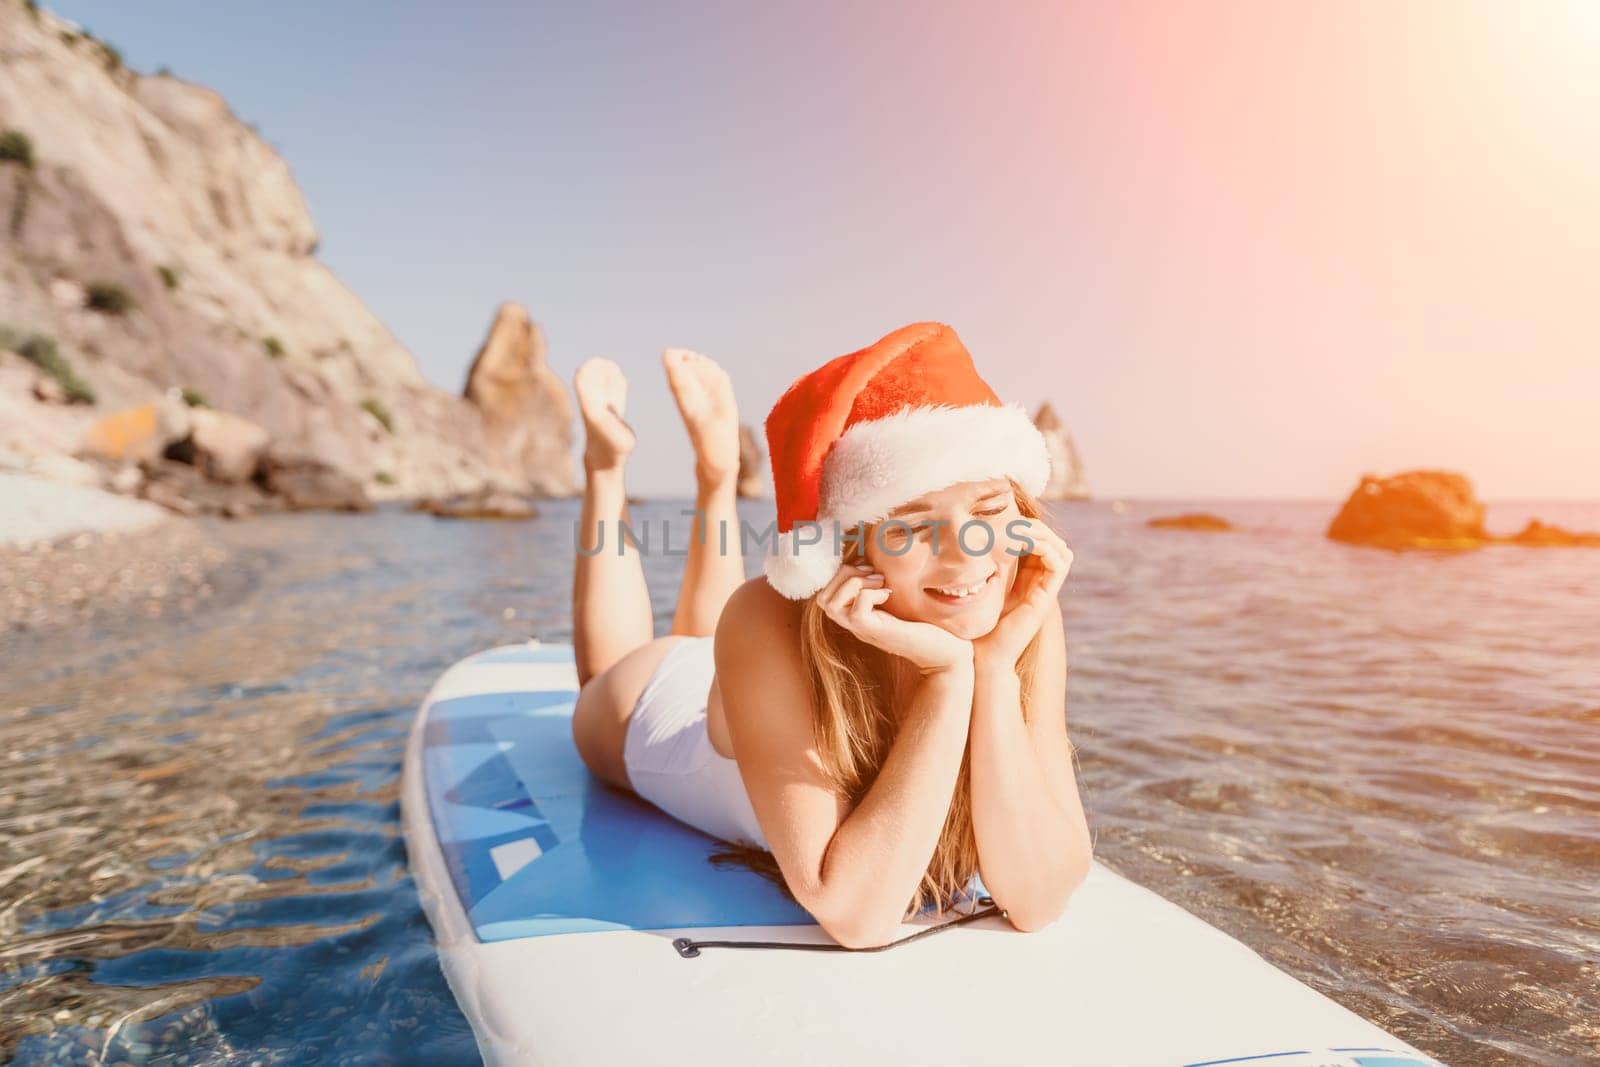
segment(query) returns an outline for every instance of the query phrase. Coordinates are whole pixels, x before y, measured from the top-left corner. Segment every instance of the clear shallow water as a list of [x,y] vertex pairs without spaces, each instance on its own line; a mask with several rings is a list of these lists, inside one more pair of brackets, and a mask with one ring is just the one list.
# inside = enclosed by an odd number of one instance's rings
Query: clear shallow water
[[[1071,665],[1068,714],[1098,858],[1238,936],[1286,971],[1456,1066],[1584,1062],[1600,1041],[1600,551],[1495,547],[1463,555],[1387,554],[1332,545],[1319,537],[1336,502],[1056,505],[1053,516],[1077,554],[1066,589]],[[533,524],[453,523],[407,513],[283,516],[217,527],[252,578],[229,600],[193,616],[116,624],[68,639],[6,638],[0,770],[0,1055],[22,1063],[477,1063],[473,1040],[444,983],[406,869],[395,805],[402,740],[417,703],[438,673],[463,654],[530,635],[568,638],[573,502],[556,501]],[[1529,517],[1600,530],[1600,504],[1492,505],[1490,527],[1512,533]],[[1215,511],[1245,528],[1225,535],[1144,529],[1143,519],[1194,507]],[[647,560],[660,633],[668,628],[681,558]],[[678,518],[676,502],[637,507],[635,517]],[[746,518],[768,521],[770,505],[746,504]]]

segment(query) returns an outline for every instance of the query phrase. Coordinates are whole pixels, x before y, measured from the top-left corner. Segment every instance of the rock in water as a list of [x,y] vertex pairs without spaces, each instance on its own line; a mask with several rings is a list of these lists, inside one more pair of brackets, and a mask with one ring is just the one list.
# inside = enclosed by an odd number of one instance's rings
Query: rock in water
[[574,495],[577,489],[570,453],[573,409],[560,378],[547,366],[543,333],[520,305],[508,301],[499,307],[488,335],[472,363],[463,395],[483,414],[487,448],[499,465],[523,476],[519,489],[550,496]]
[[486,488],[480,492],[418,502],[414,510],[427,512],[441,518],[527,520],[538,516],[538,509],[525,497]]
[[764,493],[764,455],[754,431],[750,426],[741,423],[739,427],[740,449],[739,471],[736,490],[737,496],[744,498],[758,498]]
[[1185,513],[1174,516],[1152,518],[1145,524],[1150,527],[1215,532],[1233,531],[1233,525],[1221,517],[1208,513]]
[[1533,518],[1522,531],[1510,537],[1502,539],[1508,543],[1538,547],[1600,547],[1600,533],[1575,532],[1556,526],[1547,524]]
[[1365,474],[1325,533],[1328,539],[1359,545],[1390,548],[1467,548],[1480,546],[1489,539],[1484,526],[1485,509],[1466,476],[1450,472],[1417,469],[1385,479]]
[[1044,436],[1050,455],[1052,471],[1050,479],[1040,498],[1046,500],[1062,500],[1089,499],[1090,495],[1080,457],[1070,433],[1049,402],[1043,402],[1034,417],[1034,423]]

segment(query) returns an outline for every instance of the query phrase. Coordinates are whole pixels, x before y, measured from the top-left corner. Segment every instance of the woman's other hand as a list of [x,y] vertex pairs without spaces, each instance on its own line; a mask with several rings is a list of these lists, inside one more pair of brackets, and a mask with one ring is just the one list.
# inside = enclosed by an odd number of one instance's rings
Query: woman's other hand
[[[975,662],[982,666],[1013,669],[1027,645],[1039,631],[1051,603],[1056,600],[1072,563],[1073,552],[1060,537],[1043,522],[1036,519],[1025,519],[1028,528],[1019,532],[1033,541],[1033,548],[1019,559],[1016,574],[1000,617],[991,632],[973,640]],[[1007,529],[1016,536],[1014,522]]]
[[935,624],[904,620],[880,607],[891,594],[883,576],[866,563],[844,563],[825,587],[815,595],[827,617],[868,644],[905,659],[925,674],[960,666],[970,666],[973,661],[973,643]]

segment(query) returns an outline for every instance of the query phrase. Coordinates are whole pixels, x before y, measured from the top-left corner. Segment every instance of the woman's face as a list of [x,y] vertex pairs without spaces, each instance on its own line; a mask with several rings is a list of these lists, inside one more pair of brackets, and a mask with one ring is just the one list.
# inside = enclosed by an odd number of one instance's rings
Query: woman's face
[[1024,517],[1017,505],[1009,478],[957,483],[896,508],[884,520],[866,526],[865,560],[884,576],[890,594],[880,607],[901,619],[935,624],[968,641],[988,633],[997,623],[1016,573],[1019,557],[1006,551],[1019,551],[1022,543],[1008,534],[1007,524]]

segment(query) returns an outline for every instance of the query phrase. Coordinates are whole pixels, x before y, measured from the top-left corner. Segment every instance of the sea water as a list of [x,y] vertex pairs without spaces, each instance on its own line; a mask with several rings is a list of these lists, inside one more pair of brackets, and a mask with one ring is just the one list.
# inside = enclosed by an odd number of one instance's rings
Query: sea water
[[[1350,548],[1321,538],[1338,501],[1099,501],[1051,505],[1051,520],[1076,552],[1063,597],[1069,638],[1068,722],[1098,859],[1244,940],[1276,966],[1452,1064],[1578,1063],[1600,1042],[1600,550],[1493,547],[1466,553],[1396,553]],[[105,621],[90,632],[4,635],[4,761],[0,763],[0,1056],[21,1063],[477,1063],[474,1041],[444,982],[406,866],[396,790],[404,738],[419,701],[441,670],[471,651],[532,636],[569,641],[574,501],[548,501],[533,522],[451,522],[405,511],[277,516],[207,527],[235,551],[226,597],[200,611]],[[667,632],[683,559],[660,551],[660,522],[674,522],[673,552],[686,543],[685,501],[653,501],[632,511],[657,523],[646,568],[658,633]],[[1509,534],[1533,516],[1573,528],[1600,529],[1600,504],[1493,503],[1490,528]],[[1218,534],[1146,528],[1147,518],[1199,508],[1223,515],[1240,529]],[[757,529],[772,520],[771,504],[752,500],[740,512]]]

